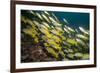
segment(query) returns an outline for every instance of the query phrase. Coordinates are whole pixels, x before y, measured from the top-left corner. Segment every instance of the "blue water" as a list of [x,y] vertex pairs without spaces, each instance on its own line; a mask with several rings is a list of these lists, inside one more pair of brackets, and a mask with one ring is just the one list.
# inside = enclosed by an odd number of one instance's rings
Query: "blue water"
[[[49,11],[47,12],[54,13],[56,16],[60,21],[60,22],[64,24],[63,18],[64,18],[68,21],[69,25],[68,26],[75,28],[77,28],[78,30],[79,26],[80,26],[84,28],[89,30],[89,26],[90,22],[89,23],[90,18],[90,14],[88,13],[84,13],[80,12],[82,13],[78,12],[65,12],[53,11]],[[36,10],[35,11],[33,10],[35,12],[39,12],[40,13],[44,11]]]
[[63,23],[63,18],[64,18],[68,21],[69,25],[70,26],[74,28],[78,28],[79,26],[83,27],[87,29],[89,29],[89,26],[90,22],[89,21],[90,17],[89,19],[90,15],[89,13],[85,13],[71,12],[53,12],[62,23]]

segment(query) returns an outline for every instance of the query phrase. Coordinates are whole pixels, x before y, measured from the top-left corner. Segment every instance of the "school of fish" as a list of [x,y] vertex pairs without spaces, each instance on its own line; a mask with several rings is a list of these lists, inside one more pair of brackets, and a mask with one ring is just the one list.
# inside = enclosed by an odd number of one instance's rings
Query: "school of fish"
[[33,38],[33,43],[34,43],[33,45],[40,43],[41,43],[43,44],[38,46],[44,46],[42,47],[46,50],[47,54],[46,52],[47,56],[48,54],[52,56],[56,61],[61,60],[59,61],[68,60],[85,60],[89,59],[89,30],[86,29],[80,26],[79,26],[78,30],[77,28],[73,28],[68,25],[70,25],[68,21],[64,18],[63,17],[63,21],[64,23],[61,22],[53,12],[45,11],[40,11],[42,12],[29,10],[28,9],[27,14],[30,14],[31,17],[28,16],[23,14],[22,16],[21,14],[21,22],[22,22],[27,26],[21,30],[21,32],[27,35],[28,35]]

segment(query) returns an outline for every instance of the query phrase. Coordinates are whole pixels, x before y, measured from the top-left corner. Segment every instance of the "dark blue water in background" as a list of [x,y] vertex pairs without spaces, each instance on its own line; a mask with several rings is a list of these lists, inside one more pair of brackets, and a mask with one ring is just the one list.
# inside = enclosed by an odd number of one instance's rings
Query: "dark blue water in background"
[[[69,26],[73,28],[77,28],[78,30],[79,26],[80,26],[84,28],[89,30],[89,26],[90,22],[89,19],[90,21],[90,14],[89,13],[75,12],[67,12],[53,11],[47,11],[50,13],[54,13],[56,17],[60,20],[61,23],[64,23],[63,19],[65,18],[68,22],[69,23],[68,27]],[[39,12],[40,13],[44,11],[36,10],[35,11],[33,10],[35,12]]]
[[53,12],[62,23],[63,23],[63,18],[64,18],[68,21],[69,25],[70,26],[74,28],[79,28],[79,26],[86,28],[84,29],[89,29],[89,27],[90,21],[89,23],[90,17],[89,19],[90,15],[89,13],[85,13],[71,12]]

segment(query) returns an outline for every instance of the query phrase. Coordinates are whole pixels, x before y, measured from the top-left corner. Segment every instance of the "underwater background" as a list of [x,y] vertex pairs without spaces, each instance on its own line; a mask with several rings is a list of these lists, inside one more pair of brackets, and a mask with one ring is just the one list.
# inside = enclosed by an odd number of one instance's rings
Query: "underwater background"
[[21,10],[21,62],[38,62],[53,61],[76,60],[85,60],[89,59],[89,26],[90,22],[88,21],[90,20],[89,17],[90,17],[89,13],[70,12],[47,11],[25,10]]
[[90,17],[89,13],[85,13],[73,12],[53,12],[59,19],[59,21],[60,19],[63,24],[63,18],[67,19],[67,21],[68,21],[70,25],[69,26],[77,28],[80,26],[82,26],[84,28],[89,29],[89,23],[90,25],[89,21],[89,17]]

